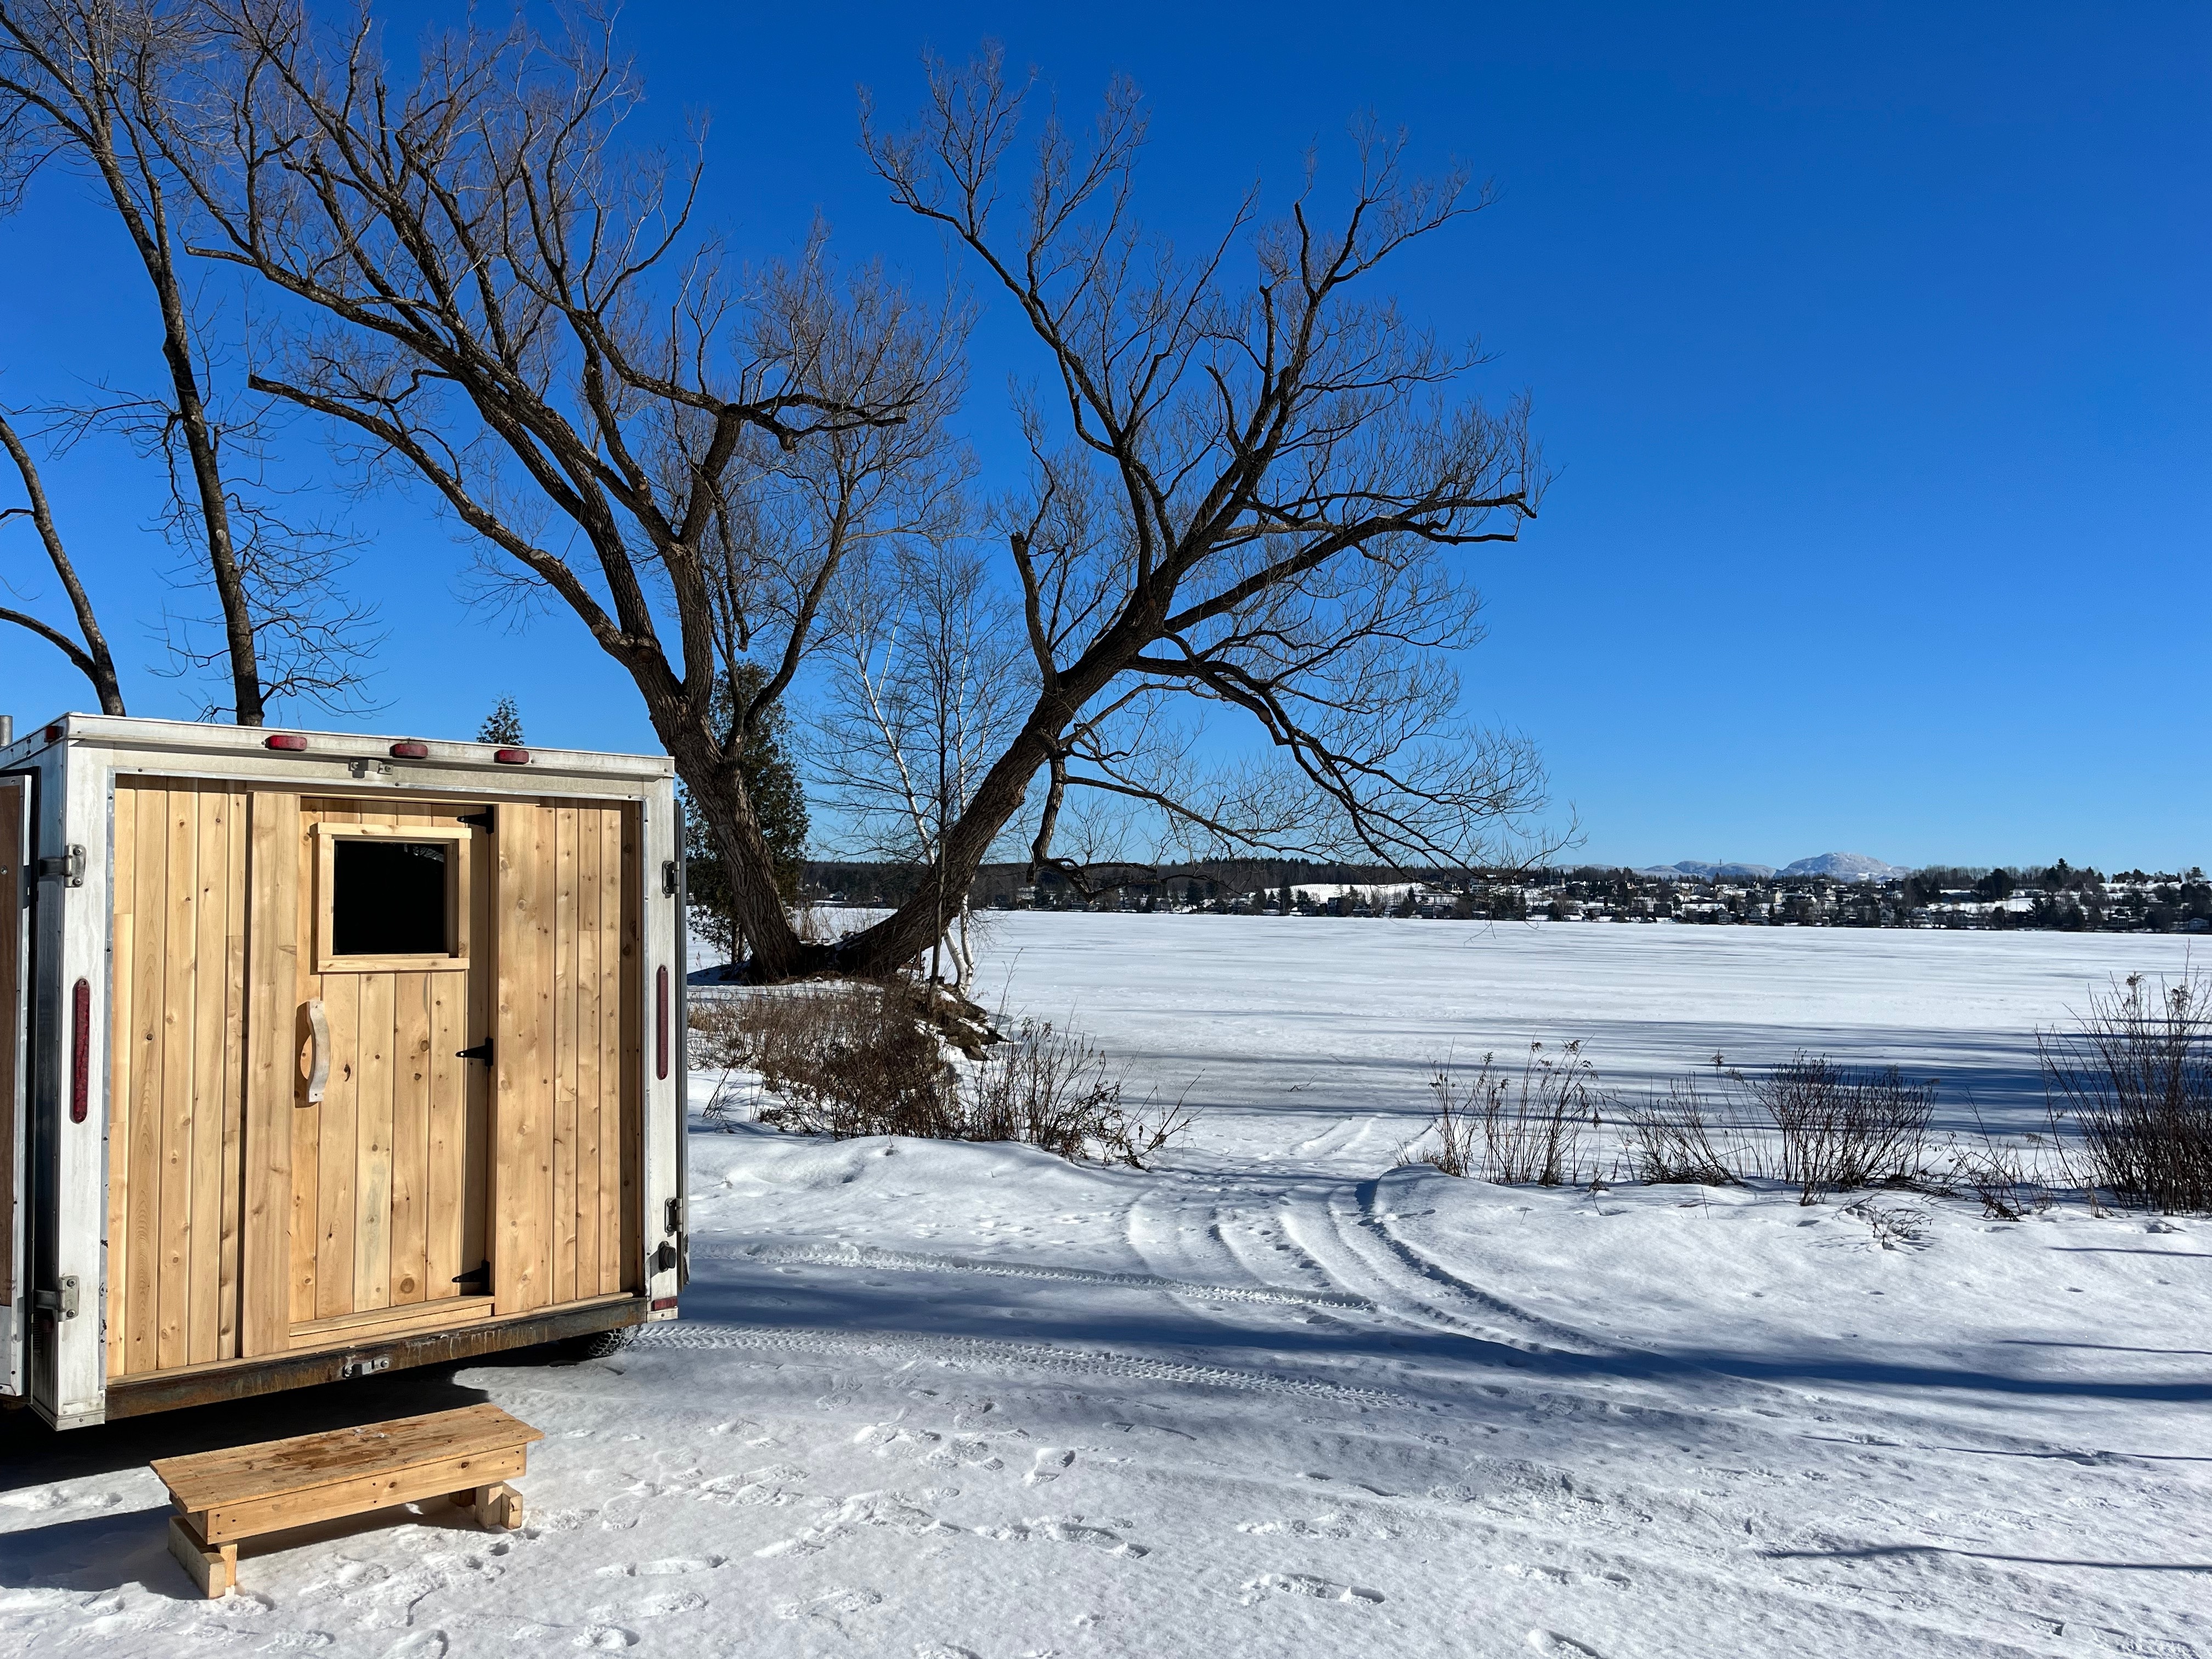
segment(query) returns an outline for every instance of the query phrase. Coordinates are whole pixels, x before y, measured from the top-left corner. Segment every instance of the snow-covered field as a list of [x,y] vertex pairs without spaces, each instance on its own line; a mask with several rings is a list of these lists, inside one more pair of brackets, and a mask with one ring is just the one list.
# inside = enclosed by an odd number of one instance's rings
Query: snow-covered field
[[[1753,1064],[1804,1048],[1942,1077],[1952,1121],[2039,1127],[2032,1034],[2121,972],[2181,967],[2182,942],[2160,939],[1187,917],[1006,917],[987,951],[984,999],[1082,1026],[1200,1120],[1158,1173],[1079,1170],[1019,1147],[797,1140],[750,1128],[694,1135],[695,1274],[684,1314],[611,1362],[483,1364],[52,1438],[0,1425],[0,1632],[15,1652],[94,1656],[244,1651],[426,1656],[634,1649],[641,1654],[933,1656],[2124,1655],[2212,1656],[2212,1222],[2055,1211],[2018,1224],[1984,1220],[1973,1203],[1881,1195],[1903,1231],[1884,1249],[1865,1212],[1729,1188],[1500,1189],[1395,1164],[1423,1121],[1431,1062],[1572,1037],[1623,1088],[1724,1054]],[[320,1528],[245,1563],[246,1595],[198,1605],[167,1557],[149,1455],[483,1397],[541,1425],[520,1534],[492,1538],[437,1505],[398,1526]]]

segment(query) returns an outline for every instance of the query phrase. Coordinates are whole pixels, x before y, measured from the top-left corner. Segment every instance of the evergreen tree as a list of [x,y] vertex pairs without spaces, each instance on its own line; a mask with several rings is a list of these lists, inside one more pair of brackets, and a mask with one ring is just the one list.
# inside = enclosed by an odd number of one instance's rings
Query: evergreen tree
[[[802,783],[787,750],[787,720],[781,706],[772,706],[755,726],[752,738],[737,755],[737,764],[757,823],[774,856],[777,889],[787,903],[797,899],[804,871],[809,818]],[[720,848],[686,797],[685,803],[687,890],[699,930],[711,944],[734,961],[740,945],[730,897],[730,884]],[[735,703],[730,678],[717,682],[714,717],[726,731],[735,720]],[[757,665],[740,664],[734,677],[737,692],[748,699],[756,695],[766,675]]]
[[512,696],[502,696],[480,726],[478,738],[483,743],[507,746],[520,746],[526,741],[516,702]]

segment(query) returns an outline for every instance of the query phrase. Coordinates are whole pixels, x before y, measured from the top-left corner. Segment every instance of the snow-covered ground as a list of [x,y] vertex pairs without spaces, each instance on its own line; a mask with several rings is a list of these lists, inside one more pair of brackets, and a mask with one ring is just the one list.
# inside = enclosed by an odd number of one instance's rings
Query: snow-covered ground
[[[1020,1147],[799,1140],[748,1127],[694,1134],[695,1273],[684,1315],[610,1362],[489,1364],[51,1438],[0,1425],[0,1635],[21,1653],[503,1654],[632,1647],[641,1654],[937,1656],[2123,1655],[2212,1657],[2212,1222],[2056,1211],[2016,1224],[1984,1219],[1973,1203],[1881,1194],[1872,1210],[1729,1188],[1500,1189],[1395,1162],[1421,1126],[1432,1060],[1573,1037],[1624,1088],[1723,1054],[1749,1064],[1807,1049],[1904,1064],[2013,1130],[2040,1125],[2032,1034],[2120,972],[2179,969],[2184,945],[2161,939],[1185,917],[1006,917],[986,952],[985,998],[1088,1029],[1150,1084],[1200,1108],[1199,1126],[1158,1173],[1079,1170]],[[482,1396],[540,1425],[521,1533],[492,1538],[435,1504],[398,1526],[323,1528],[244,1563],[244,1595],[198,1605],[167,1557],[149,1455]]]

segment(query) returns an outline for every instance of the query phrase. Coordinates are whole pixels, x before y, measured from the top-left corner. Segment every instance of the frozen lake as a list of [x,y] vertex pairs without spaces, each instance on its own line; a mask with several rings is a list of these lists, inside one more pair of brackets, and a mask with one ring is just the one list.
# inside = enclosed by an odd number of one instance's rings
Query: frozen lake
[[1409,1135],[1428,1115],[1427,1076],[1444,1057],[1519,1059],[1529,1042],[1578,1040],[1606,1082],[1633,1098],[1665,1077],[1707,1066],[1715,1053],[1737,1066],[1765,1065],[1802,1051],[1941,1079],[1938,1124],[1966,1130],[1977,1107],[1991,1128],[2039,1128],[2045,1121],[2034,1031],[2056,1025],[2126,974],[2182,972],[2199,941],[2185,936],[1103,915],[992,915],[979,963],[978,1001],[1083,1027],[1140,1077],[1174,1095],[1188,1084],[1210,1137],[1251,1133],[1244,1114],[1265,1114],[1264,1133],[1279,1139],[1282,1121],[1370,1114]]

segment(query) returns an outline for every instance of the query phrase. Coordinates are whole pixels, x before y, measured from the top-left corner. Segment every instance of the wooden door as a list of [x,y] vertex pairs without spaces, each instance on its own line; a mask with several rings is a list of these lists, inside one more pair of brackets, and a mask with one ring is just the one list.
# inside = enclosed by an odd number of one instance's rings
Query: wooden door
[[490,930],[486,924],[489,859],[481,806],[425,801],[378,803],[309,797],[300,800],[294,832],[297,875],[287,918],[284,893],[255,894],[251,933],[290,923],[296,945],[297,1025],[306,1070],[289,1119],[289,1220],[285,1342],[291,1347],[467,1322],[491,1314],[488,1243]]

